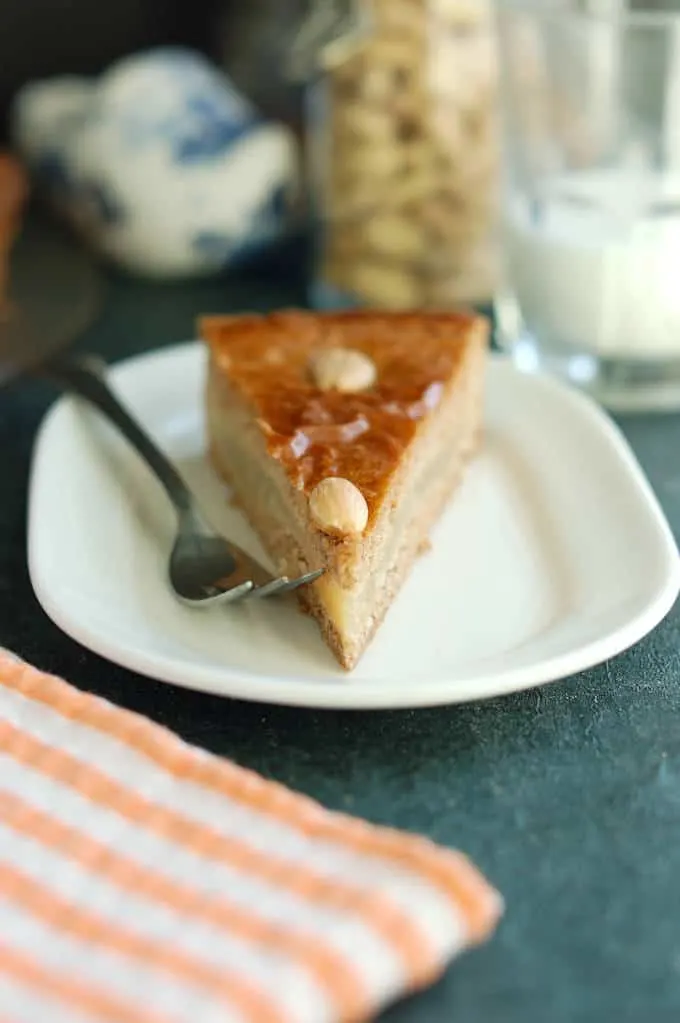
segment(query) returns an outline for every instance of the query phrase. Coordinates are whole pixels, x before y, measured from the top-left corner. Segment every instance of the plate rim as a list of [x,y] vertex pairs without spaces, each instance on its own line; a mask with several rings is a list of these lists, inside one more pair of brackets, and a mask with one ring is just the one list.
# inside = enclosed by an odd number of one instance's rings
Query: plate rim
[[[521,373],[506,356],[491,354],[493,364],[572,403],[577,412],[588,417],[595,428],[605,432],[611,445],[638,489],[656,529],[658,544],[664,548],[664,576],[655,587],[655,595],[631,620],[571,651],[561,652],[528,665],[520,665],[501,674],[488,674],[480,678],[466,677],[394,686],[373,682],[354,687],[351,674],[330,679],[300,681],[269,674],[257,675],[228,665],[218,668],[197,664],[187,673],[187,665],[172,657],[110,642],[102,632],[84,623],[57,600],[50,584],[45,581],[36,551],[41,469],[51,428],[61,409],[75,400],[70,395],[59,396],[42,419],[34,444],[28,491],[27,554],[29,577],[39,604],[53,623],[72,639],[107,660],[150,679],[194,691],[255,703],[323,710],[365,710],[410,709],[451,705],[490,700],[565,679],[607,661],[635,645],[655,628],[668,614],[680,594],[680,554],[665,514],[639,462],[621,430],[591,398],[546,375]],[[191,357],[200,351],[200,342],[190,341],[156,348],[110,364],[113,380],[133,374],[141,364],[173,358]]]

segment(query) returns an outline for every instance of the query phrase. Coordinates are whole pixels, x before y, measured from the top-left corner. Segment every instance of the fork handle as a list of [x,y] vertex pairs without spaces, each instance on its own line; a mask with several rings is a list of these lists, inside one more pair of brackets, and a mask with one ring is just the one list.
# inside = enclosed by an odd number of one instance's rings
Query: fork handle
[[133,447],[159,481],[179,514],[196,513],[194,498],[175,468],[121,403],[105,379],[105,364],[93,357],[74,355],[55,360],[43,369],[44,374],[55,383],[85,399],[113,424]]

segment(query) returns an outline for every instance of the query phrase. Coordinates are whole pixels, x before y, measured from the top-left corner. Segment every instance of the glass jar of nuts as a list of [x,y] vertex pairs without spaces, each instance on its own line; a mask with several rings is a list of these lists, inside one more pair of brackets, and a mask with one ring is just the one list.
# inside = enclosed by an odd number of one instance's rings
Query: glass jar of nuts
[[353,0],[361,25],[345,35],[333,31],[327,3],[325,24],[331,39],[317,51],[316,74],[310,85],[308,152],[317,246],[311,299],[315,306],[368,305],[377,308],[444,308],[460,302],[483,303],[491,299],[497,272],[493,229],[499,142],[496,103],[496,56],[490,0]]

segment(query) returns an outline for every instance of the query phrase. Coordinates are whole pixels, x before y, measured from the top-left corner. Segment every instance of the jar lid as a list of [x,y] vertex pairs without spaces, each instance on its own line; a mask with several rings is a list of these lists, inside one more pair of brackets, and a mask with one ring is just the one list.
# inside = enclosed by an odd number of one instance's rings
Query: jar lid
[[288,76],[294,81],[305,82],[317,74],[345,61],[362,47],[373,27],[368,0],[311,0],[309,9],[293,42],[287,61]]

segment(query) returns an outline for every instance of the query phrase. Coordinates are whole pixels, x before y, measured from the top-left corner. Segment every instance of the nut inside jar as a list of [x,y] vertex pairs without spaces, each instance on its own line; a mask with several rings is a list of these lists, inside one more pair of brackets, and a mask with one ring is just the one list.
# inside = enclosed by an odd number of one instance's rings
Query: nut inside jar
[[498,152],[496,105],[496,59],[489,0],[362,0],[370,9],[372,29],[360,47],[326,69],[321,83],[323,123],[311,125],[323,154],[314,171],[320,237],[316,301],[333,305],[335,296],[382,308],[446,307],[462,301],[486,301],[493,292],[497,271],[493,231]]

